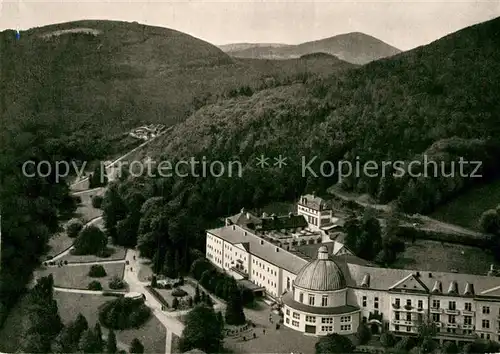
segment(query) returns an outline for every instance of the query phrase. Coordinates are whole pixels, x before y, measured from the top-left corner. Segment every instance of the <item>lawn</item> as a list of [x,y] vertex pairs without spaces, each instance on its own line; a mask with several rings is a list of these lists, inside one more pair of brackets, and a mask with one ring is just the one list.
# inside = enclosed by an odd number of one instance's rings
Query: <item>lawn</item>
[[124,267],[124,263],[118,263],[114,264],[102,264],[107,274],[105,277],[99,278],[94,278],[87,276],[91,266],[89,265],[68,266],[58,267],[51,267],[38,271],[37,272],[37,277],[47,276],[48,274],[52,273],[54,277],[54,286],[61,287],[79,289],[87,289],[88,285],[91,281],[96,280],[100,282],[104,290],[109,290],[108,281],[114,276],[118,276],[119,278],[123,278]]
[[450,272],[454,269],[462,273],[481,275],[486,275],[492,263],[498,264],[494,260],[493,255],[487,251],[484,251],[476,247],[446,243],[442,243],[438,241],[424,240],[418,240],[413,244],[407,242],[405,252],[399,255],[397,260],[391,267],[407,269],[418,269],[424,271],[433,271]]
[[55,256],[61,253],[67,249],[72,245],[74,240],[72,238],[68,237],[65,231],[61,230],[60,232],[53,234],[48,243],[49,249],[47,253],[48,256]]
[[[98,307],[108,301],[112,301],[115,297],[106,297],[98,295],[79,294],[59,292],[55,292],[55,298],[58,302],[59,312],[65,324],[75,319],[77,314],[80,313],[85,316],[90,326],[93,327],[98,319]],[[150,319],[139,329],[132,329],[119,331],[115,331],[118,341],[128,347],[133,338],[137,338],[141,341],[145,348],[145,353],[163,353],[165,350],[165,329],[161,323],[152,315]],[[102,332],[107,333],[106,328]]]
[[109,257],[100,257],[93,255],[76,255],[68,254],[60,259],[64,261],[68,261],[68,263],[91,262],[106,261],[117,260],[121,260],[125,259],[126,253],[126,249],[120,246],[108,246],[108,250],[112,252]]
[[432,214],[430,216],[438,220],[459,225],[468,228],[479,231],[478,226],[478,221],[482,213],[488,209],[496,207],[500,202],[500,180],[471,189],[462,194],[458,197],[452,200],[446,204],[440,207]]
[[140,259],[140,263],[139,261],[140,266],[138,274],[138,277],[141,282],[150,281],[153,274],[153,272],[151,268],[151,261],[144,259]]

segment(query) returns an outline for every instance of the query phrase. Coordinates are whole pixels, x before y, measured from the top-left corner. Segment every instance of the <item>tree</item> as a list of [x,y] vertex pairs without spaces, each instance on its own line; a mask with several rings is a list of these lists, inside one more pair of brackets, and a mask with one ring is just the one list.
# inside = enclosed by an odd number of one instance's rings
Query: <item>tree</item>
[[89,271],[88,276],[93,277],[105,277],[107,274],[103,266],[101,265],[95,264],[93,265],[92,265]]
[[99,163],[94,170],[94,171],[89,177],[89,188],[94,188],[104,186],[108,183],[108,178],[106,174],[105,168],[103,163]]
[[112,328],[111,328],[108,333],[108,337],[106,343],[106,353],[110,354],[118,352],[117,351],[117,345],[116,336]]
[[233,286],[233,288],[230,293],[226,308],[225,317],[225,322],[230,325],[240,325],[246,322],[241,296],[241,291],[237,286]]
[[199,349],[208,353],[214,353],[221,351],[223,335],[220,326],[214,326],[214,323],[217,323],[217,318],[213,309],[202,305],[198,305],[191,310],[187,316],[185,325],[179,345],[181,351],[184,352],[193,349]]
[[222,313],[222,311],[221,313],[220,311],[216,313],[217,317],[217,321],[221,329],[221,332],[224,327],[225,322],[224,321],[224,317]]
[[84,353],[93,353],[97,352],[97,341],[94,332],[90,329],[86,329],[83,333],[79,342],[78,349]]
[[388,348],[389,348],[393,347],[396,342],[395,336],[390,332],[383,332],[380,337],[380,341],[383,347]]
[[92,206],[97,209],[101,208],[103,200],[103,197],[98,195],[97,195],[92,198]]
[[488,233],[496,234],[499,232],[500,224],[500,218],[497,212],[493,209],[489,209],[482,213],[481,218],[480,216],[479,224],[483,232]]
[[442,352],[445,354],[457,354],[459,351],[457,345],[452,341],[445,341],[442,346]]
[[192,264],[190,270],[191,275],[192,274],[193,278],[199,281],[203,272],[209,269],[211,269],[211,264],[204,258],[197,258]]
[[129,353],[134,354],[140,354],[144,353],[144,347],[142,343],[136,338],[134,338],[131,343],[130,346]]
[[103,211],[103,216],[105,227],[106,232],[108,236],[112,237],[113,240],[116,240],[117,234],[117,226],[118,222],[126,218],[128,211],[127,207],[120,194],[118,190],[118,185],[112,183],[106,191],[101,208]]
[[361,345],[366,344],[371,338],[371,333],[367,326],[363,324],[362,324],[358,326],[358,330],[356,334],[356,336],[358,340]]
[[81,220],[79,219],[74,218],[69,221],[66,226],[66,232],[68,236],[68,237],[73,238],[77,237],[80,232],[83,228],[83,224]]
[[325,336],[320,338],[315,345],[315,354],[329,354],[336,353],[340,354],[349,353],[353,353],[355,347],[351,341],[346,337],[335,333],[333,334],[329,334]]
[[200,291],[198,284],[195,289],[195,293],[193,301],[194,301],[194,304],[198,304],[201,300]]
[[177,297],[173,297],[175,298],[172,301],[172,308],[177,309],[179,305],[179,301]]
[[103,289],[101,283],[99,281],[95,281],[90,282],[88,286],[88,290],[99,291],[101,291]]
[[94,329],[94,332],[96,340],[96,344],[95,346],[96,352],[101,353],[103,352],[104,344],[101,326],[100,326],[99,322],[96,322]]
[[107,238],[105,234],[97,226],[91,225],[82,230],[77,238],[74,243],[74,254],[81,255],[85,255],[92,254],[96,255],[105,249],[107,244]]
[[109,282],[109,287],[114,290],[121,289],[125,288],[125,283],[123,280],[116,276],[113,276]]
[[410,350],[414,347],[414,342],[413,338],[409,337],[404,337],[399,341],[397,342],[394,348],[396,351],[397,352],[406,352]]
[[152,288],[156,288],[157,286],[157,279],[156,275],[153,275],[151,278],[151,286]]

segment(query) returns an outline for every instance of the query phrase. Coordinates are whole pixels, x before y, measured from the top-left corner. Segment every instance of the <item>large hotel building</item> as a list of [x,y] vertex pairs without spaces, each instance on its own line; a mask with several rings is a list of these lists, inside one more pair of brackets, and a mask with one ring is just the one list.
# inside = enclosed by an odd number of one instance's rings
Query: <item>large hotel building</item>
[[355,333],[361,323],[365,323],[374,334],[389,330],[398,335],[416,334],[418,325],[425,317],[435,322],[439,330],[437,339],[461,342],[473,341],[476,337],[500,341],[500,277],[426,271],[381,268],[357,257],[340,242],[331,237],[332,233],[340,224],[324,201],[313,195],[307,195],[300,198],[297,213],[279,217],[263,215],[259,217],[244,211],[226,219],[225,226],[207,231],[206,246],[206,256],[214,265],[236,278],[242,285],[252,289],[255,293],[269,297],[283,305],[285,326],[301,332],[316,335],[325,335],[330,333],[349,334]]

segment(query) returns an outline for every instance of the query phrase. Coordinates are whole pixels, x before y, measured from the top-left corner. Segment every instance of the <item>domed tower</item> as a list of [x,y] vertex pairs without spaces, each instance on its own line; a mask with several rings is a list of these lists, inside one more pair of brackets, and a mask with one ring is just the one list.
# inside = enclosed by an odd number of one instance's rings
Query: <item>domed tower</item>
[[293,283],[293,292],[283,296],[283,300],[286,326],[302,332],[321,335],[325,335],[330,333],[349,334],[356,332],[359,322],[360,311],[357,307],[348,305],[347,301],[348,289],[344,275],[341,269],[329,256],[327,246],[321,246],[318,250],[317,259],[303,267],[298,273]]

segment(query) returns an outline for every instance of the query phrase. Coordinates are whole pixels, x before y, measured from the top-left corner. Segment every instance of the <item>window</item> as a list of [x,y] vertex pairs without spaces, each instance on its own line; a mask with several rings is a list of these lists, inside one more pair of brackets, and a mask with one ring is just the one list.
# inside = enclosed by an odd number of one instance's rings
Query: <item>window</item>
[[411,327],[409,326],[407,326],[406,329],[407,332],[411,332]]
[[401,299],[397,298],[395,300],[395,305],[398,307],[400,307],[400,300]]
[[379,308],[379,299],[380,298],[376,297],[374,299],[374,308],[377,309]]
[[291,284],[290,280],[290,279],[291,278],[287,277],[287,286],[286,286],[289,291],[290,287],[290,282]]
[[303,303],[303,297],[304,297],[303,293],[299,293],[299,302],[302,303]]
[[411,321],[412,320],[412,316],[411,313],[406,313],[406,321]]
[[349,324],[347,325],[341,325],[341,331],[350,331],[351,329],[351,325]]
[[322,296],[322,306],[328,306],[328,296]]
[[288,309],[286,309],[286,315],[290,315],[290,310]]
[[324,324],[328,324],[333,323],[333,318],[322,318],[321,322]]
[[486,334],[486,339],[489,340],[490,340],[490,334]]
[[332,332],[333,330],[333,326],[321,326],[321,331],[326,332]]
[[433,312],[432,317],[433,322],[440,322],[440,314],[434,313]]
[[456,323],[456,316],[454,315],[449,315],[448,318],[448,322],[452,324]]
[[362,306],[365,307],[367,306],[367,298],[368,297],[364,296],[362,298]]
[[423,307],[423,301],[422,300],[418,300],[418,307],[417,305],[418,309],[422,309]]
[[406,302],[406,306],[411,307],[412,306],[412,302],[411,299],[407,299]]
[[449,305],[448,309],[451,310],[456,310],[456,302],[454,301],[449,301]]
[[400,312],[395,312],[395,320],[398,320],[399,322],[400,318]]
[[490,324],[489,320],[482,320],[482,328],[488,329],[490,328]]
[[293,318],[296,319],[300,319],[300,314],[295,312],[293,314]]
[[309,295],[309,305],[314,306],[315,300],[315,296],[313,295]]
[[289,318],[287,316],[286,321],[286,323],[289,324],[290,322]]
[[490,314],[490,308],[487,306],[483,306],[482,309],[482,313],[485,314]]
[[464,316],[464,325],[472,325],[472,316]]
[[351,316],[343,316],[342,315],[341,320],[340,322],[344,323],[349,322],[351,322]]
[[441,308],[440,307],[440,300],[433,300],[432,304],[432,308],[437,309]]
[[299,322],[297,321],[292,321],[292,325],[296,327],[300,326],[299,325]]
[[306,316],[306,322],[316,322],[316,318],[313,316]]
[[465,304],[465,308],[464,306],[465,311],[472,311],[472,304],[468,302],[466,303]]
[[395,325],[395,331],[399,331],[399,325]]

